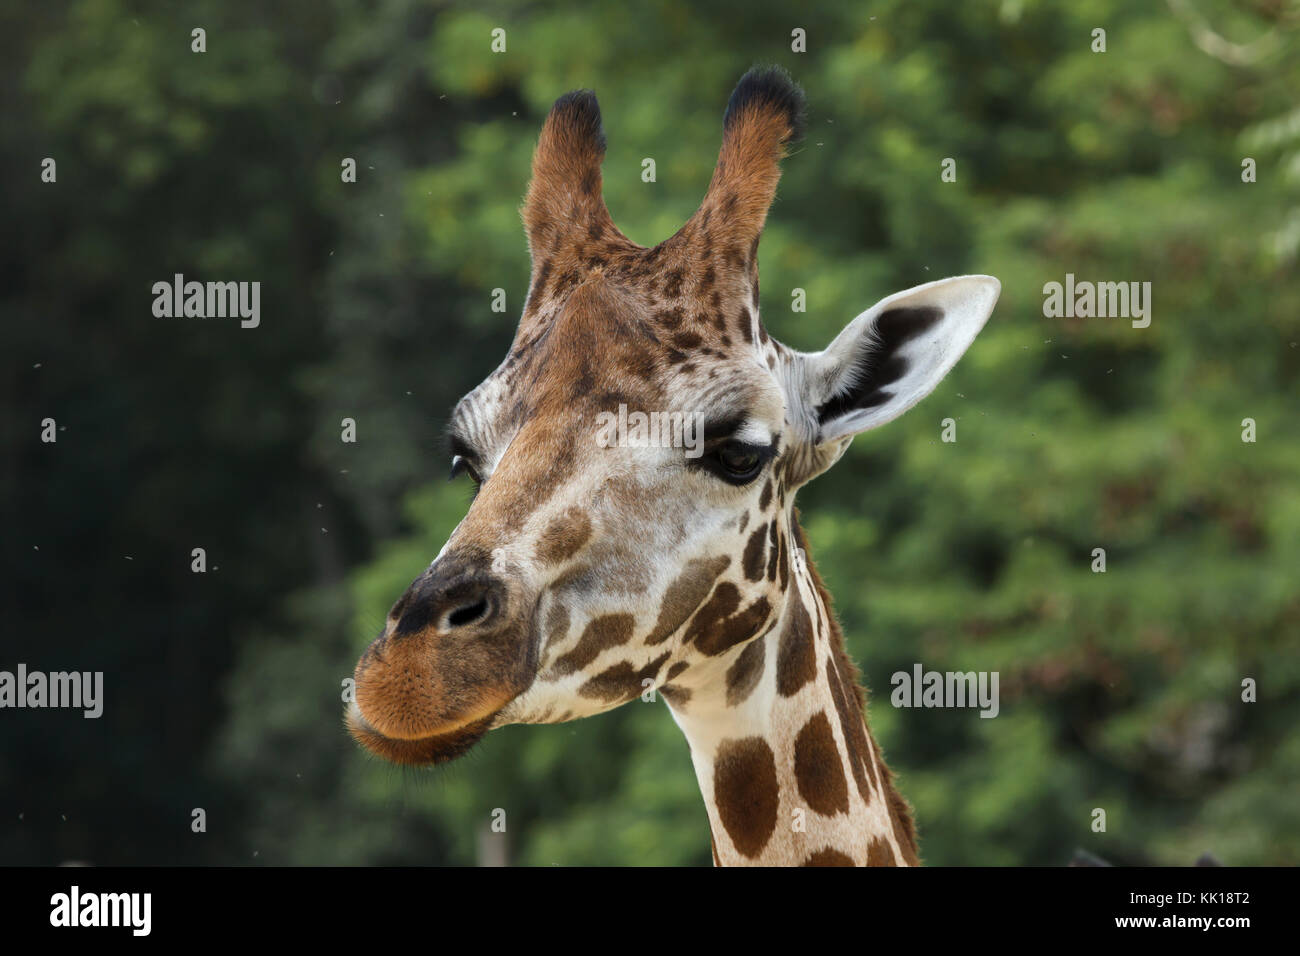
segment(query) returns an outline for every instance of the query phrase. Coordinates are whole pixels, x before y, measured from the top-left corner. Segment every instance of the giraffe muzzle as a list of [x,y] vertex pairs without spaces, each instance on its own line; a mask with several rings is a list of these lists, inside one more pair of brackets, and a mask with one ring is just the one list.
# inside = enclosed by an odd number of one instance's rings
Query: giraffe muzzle
[[419,577],[391,609],[383,634],[363,653],[355,669],[355,701],[346,716],[350,732],[365,748],[387,759],[404,764],[436,764],[459,756],[487,732],[495,715],[531,683],[536,664],[532,628],[516,586],[485,569],[482,559],[446,555]]

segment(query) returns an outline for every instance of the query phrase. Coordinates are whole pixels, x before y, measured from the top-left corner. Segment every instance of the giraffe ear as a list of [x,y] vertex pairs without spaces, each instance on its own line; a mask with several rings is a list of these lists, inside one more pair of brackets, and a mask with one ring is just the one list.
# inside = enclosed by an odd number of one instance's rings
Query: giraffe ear
[[990,276],[976,275],[937,280],[887,297],[854,319],[824,351],[806,357],[805,400],[815,416],[819,430],[818,445],[880,426],[897,417],[928,395],[959,359],[988,319],[1000,294],[1000,281]]

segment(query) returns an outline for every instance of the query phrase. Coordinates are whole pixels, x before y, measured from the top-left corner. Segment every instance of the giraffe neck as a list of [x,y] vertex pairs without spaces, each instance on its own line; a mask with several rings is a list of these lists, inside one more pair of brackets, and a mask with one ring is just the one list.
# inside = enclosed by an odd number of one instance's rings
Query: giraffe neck
[[[775,623],[733,653],[710,662],[665,695],[675,719],[686,735],[712,829],[714,861],[719,865],[916,865],[918,860],[910,809],[892,785],[892,777],[868,728],[855,668],[845,654],[840,630],[830,611],[830,601],[805,549],[792,562],[791,583]],[[791,513],[792,540],[800,546],[805,542]]]

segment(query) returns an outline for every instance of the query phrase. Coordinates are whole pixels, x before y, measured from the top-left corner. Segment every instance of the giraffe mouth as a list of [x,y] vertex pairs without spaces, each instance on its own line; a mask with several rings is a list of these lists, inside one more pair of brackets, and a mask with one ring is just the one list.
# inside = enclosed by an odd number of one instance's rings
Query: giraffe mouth
[[490,635],[441,635],[432,628],[395,637],[391,626],[364,651],[355,669],[355,696],[345,709],[345,726],[354,740],[372,754],[399,765],[432,766],[448,762],[465,754],[493,728],[504,710],[530,685],[535,672],[537,627],[534,620],[522,642],[517,627],[503,627]]
[[352,702],[346,716],[347,728],[354,739],[370,752],[396,764],[412,766],[432,766],[453,760],[463,755],[482,739],[491,728],[499,710],[455,729],[435,734],[409,739],[391,737],[382,733],[366,720],[357,704]]

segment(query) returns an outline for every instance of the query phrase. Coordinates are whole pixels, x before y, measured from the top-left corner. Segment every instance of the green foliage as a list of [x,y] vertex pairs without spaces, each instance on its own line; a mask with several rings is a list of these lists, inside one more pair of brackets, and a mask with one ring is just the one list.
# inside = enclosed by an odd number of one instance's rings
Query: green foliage
[[[58,784],[70,806],[99,805],[131,839],[49,829],[14,843],[22,858],[320,863],[473,863],[493,810],[505,809],[513,863],[708,864],[708,829],[685,742],[663,706],[635,704],[577,724],[496,730],[465,760],[424,774],[401,772],[360,755],[342,731],[340,686],[392,603],[434,556],[468,505],[462,486],[442,484],[444,412],[503,359],[528,283],[519,208],[540,121],[556,95],[581,86],[598,91],[609,140],[604,189],[613,218],[633,240],[652,245],[672,234],[699,204],[713,167],[727,92],[754,61],[785,64],[809,94],[810,133],[790,158],[760,249],[764,321],[796,349],[817,349],[880,296],[945,275],[987,271],[1004,282],[991,322],[937,392],[898,421],[858,439],[842,462],[800,495],[809,539],[871,693],[871,724],[916,811],[929,864],[1061,864],[1079,846],[1118,863],[1188,863],[1207,850],[1233,865],[1300,862],[1300,603],[1295,584],[1300,561],[1300,282],[1300,121],[1294,11],[1254,0],[1216,8],[1208,25],[1161,4],[1040,2],[847,4],[571,5],[334,2],[307,11],[207,4],[182,20],[117,0],[82,0],[24,23],[31,42],[4,69],[26,92],[2,141],[20,169],[58,155],[60,187],[5,186],[28,243],[6,259],[31,263],[3,300],[15,354],[49,370],[15,379],[24,430],[54,407],[87,439],[60,465],[23,446],[11,522],[16,543],[82,540],[81,558],[10,559],[33,635],[62,635],[59,650],[145,671],[114,737],[122,766]],[[264,329],[231,335],[150,319],[143,289],[174,272],[264,279]],[[892,709],[889,676],[920,661],[929,669],[999,671],[1002,714]],[[1044,318],[1043,283],[1079,279],[1152,282],[1153,321]],[[59,573],[81,582],[115,639],[96,642],[44,583]],[[224,821],[201,847],[159,835],[158,819],[203,801]],[[220,585],[158,575],[194,538],[223,551]],[[148,578],[95,572],[133,549],[150,564]],[[86,760],[86,737],[58,736],[56,752]],[[209,54],[189,53],[189,29],[207,26]],[[342,416],[358,419],[358,444],[337,441]],[[339,183],[342,156],[358,159],[358,183]],[[1259,703],[1241,703],[1242,678],[1259,681]],[[808,53],[789,52],[793,27],[807,29]],[[159,700],[177,717],[174,730],[157,730]],[[507,53],[489,52],[493,28],[507,29]],[[489,310],[496,287],[507,290],[508,315]],[[1091,832],[1093,807],[1107,809],[1107,833]],[[808,312],[790,312],[794,287],[807,290]],[[642,158],[656,159],[657,183],[640,181]],[[957,442],[939,441],[945,417],[957,419]],[[957,182],[940,182],[944,158],[957,159]],[[1107,53],[1090,52],[1095,27],[1107,30]],[[1241,181],[1243,158],[1257,160],[1258,182]],[[1258,442],[1241,441],[1243,418],[1257,422]],[[1089,570],[1097,547],[1106,549],[1106,574]],[[22,766],[42,758],[16,743]]]

